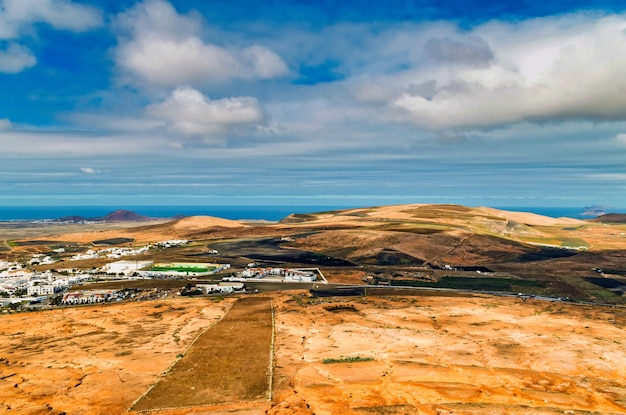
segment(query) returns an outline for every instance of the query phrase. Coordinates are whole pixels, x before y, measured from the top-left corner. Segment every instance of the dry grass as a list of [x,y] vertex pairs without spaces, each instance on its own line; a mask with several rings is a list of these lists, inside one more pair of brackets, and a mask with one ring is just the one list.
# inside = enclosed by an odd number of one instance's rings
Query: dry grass
[[271,303],[268,298],[252,297],[239,299],[225,317],[199,337],[185,354],[183,358],[176,363],[166,377],[147,393],[132,409],[137,411],[218,404],[267,398],[269,390],[270,351],[272,338],[272,318]]

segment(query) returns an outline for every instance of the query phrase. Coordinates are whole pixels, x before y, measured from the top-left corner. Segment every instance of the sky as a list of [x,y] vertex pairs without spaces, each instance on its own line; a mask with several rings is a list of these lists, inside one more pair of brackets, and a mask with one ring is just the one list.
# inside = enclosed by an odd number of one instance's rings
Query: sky
[[403,203],[451,203],[475,206],[626,206],[626,3],[622,1],[498,0],[315,1],[311,0],[0,0],[0,206],[77,205],[311,205],[364,206]]

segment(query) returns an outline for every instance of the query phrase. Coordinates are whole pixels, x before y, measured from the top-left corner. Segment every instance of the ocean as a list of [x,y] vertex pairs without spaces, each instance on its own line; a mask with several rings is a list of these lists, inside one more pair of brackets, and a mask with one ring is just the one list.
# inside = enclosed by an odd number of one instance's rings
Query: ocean
[[[278,205],[274,206],[121,206],[117,207],[105,206],[0,206],[0,221],[27,221],[47,219],[55,219],[68,216],[81,216],[87,218],[94,218],[101,217],[117,209],[129,210],[141,215],[158,218],[167,218],[179,215],[189,216],[204,215],[236,220],[240,219],[277,221],[293,213],[310,213],[359,207],[355,206],[336,205],[332,206],[293,206]],[[582,215],[584,208],[580,207],[496,207],[505,210],[529,212],[551,217],[567,217],[583,219],[587,219],[592,217]],[[611,209],[611,212],[625,212],[626,209]]]
[[180,215],[187,216],[203,215],[235,220],[243,219],[248,220],[259,220],[278,221],[293,213],[308,213],[325,211],[346,208],[350,206],[121,206],[117,207],[107,206],[0,206],[0,221],[27,221],[47,219],[55,219],[70,216],[79,216],[87,218],[95,218],[104,216],[109,213],[118,209],[132,211],[141,215],[157,218],[168,218]]

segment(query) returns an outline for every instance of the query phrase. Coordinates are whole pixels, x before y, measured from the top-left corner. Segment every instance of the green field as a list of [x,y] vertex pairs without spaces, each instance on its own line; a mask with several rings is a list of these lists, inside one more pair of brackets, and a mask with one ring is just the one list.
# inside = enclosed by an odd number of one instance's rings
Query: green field
[[213,271],[217,268],[215,267],[184,267],[180,266],[178,267],[174,266],[170,267],[166,266],[156,266],[149,269],[152,271],[158,271],[165,272],[170,271],[174,272],[193,273],[205,273]]

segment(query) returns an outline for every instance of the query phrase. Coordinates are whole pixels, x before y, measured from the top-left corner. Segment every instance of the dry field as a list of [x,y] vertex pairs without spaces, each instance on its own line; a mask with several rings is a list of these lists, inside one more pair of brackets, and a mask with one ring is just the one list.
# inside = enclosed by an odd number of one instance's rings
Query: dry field
[[176,298],[171,300],[59,309],[49,311],[0,316],[0,414],[32,415],[37,414],[116,414],[125,412],[135,399],[143,394],[176,359],[176,355],[184,351],[197,335],[224,315],[232,303],[231,298],[218,303],[206,300]]
[[[227,314],[235,299],[218,302],[197,298],[73,308],[0,317],[0,414],[57,414],[79,415],[127,413],[128,408],[159,380],[168,381],[168,369],[204,330],[208,329],[180,362],[180,370],[191,369],[196,352],[201,356],[193,376],[200,388],[210,385],[216,401],[232,403],[193,407],[156,411],[158,415],[241,414],[314,414],[626,414],[626,311],[619,309],[485,296],[463,297],[380,297],[312,299],[304,292],[287,292],[272,295],[275,314],[275,339],[272,401],[263,400],[266,382],[250,395],[242,392],[249,379],[266,379],[267,360],[255,366],[241,344],[267,344],[247,330],[234,336],[216,321]],[[231,380],[221,391],[213,369],[203,366],[206,359],[222,355],[232,364],[249,363],[248,370],[220,373]],[[256,304],[235,312],[231,318],[252,321],[257,318]],[[179,393],[167,388],[159,395],[169,401],[155,406],[180,405]],[[348,361],[358,356],[370,361]]]
[[[558,303],[487,297],[401,297],[330,300],[308,305],[309,299],[296,296],[276,306],[277,345],[276,392],[272,414],[305,413],[326,414],[564,414],[626,414],[626,347],[624,343],[626,311]],[[357,356],[374,360],[364,362],[324,363],[325,359],[339,359]]]
[[188,407],[265,399],[269,396],[270,381],[270,364],[272,340],[272,313],[270,299],[261,297],[240,298],[224,317],[200,336],[182,358],[163,379],[133,406],[133,410],[140,411],[154,409]]

